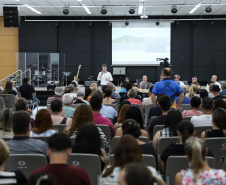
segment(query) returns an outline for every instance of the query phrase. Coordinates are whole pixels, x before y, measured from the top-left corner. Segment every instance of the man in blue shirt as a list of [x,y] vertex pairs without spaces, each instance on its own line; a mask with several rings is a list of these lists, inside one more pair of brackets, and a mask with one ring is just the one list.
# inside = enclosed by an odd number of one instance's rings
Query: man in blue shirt
[[172,106],[175,100],[177,95],[179,95],[180,96],[177,104],[175,108],[178,108],[181,103],[182,102],[184,98],[184,94],[181,88],[178,83],[178,82],[171,80],[170,77],[172,73],[172,69],[167,67],[162,70],[162,76],[163,80],[156,83],[152,91],[152,96],[151,94],[152,101],[154,105],[155,106],[156,106],[156,102],[155,99],[158,94],[164,94],[168,95],[171,99]]
[[220,95],[226,95],[226,82],[223,82],[222,85],[222,92],[221,90]]

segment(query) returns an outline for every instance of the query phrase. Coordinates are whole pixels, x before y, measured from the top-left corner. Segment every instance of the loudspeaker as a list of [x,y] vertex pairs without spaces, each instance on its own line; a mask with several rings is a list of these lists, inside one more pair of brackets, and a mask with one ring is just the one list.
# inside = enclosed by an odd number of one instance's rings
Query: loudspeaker
[[20,20],[19,19],[19,14],[18,7],[3,7],[4,23],[4,27],[18,27],[19,25]]

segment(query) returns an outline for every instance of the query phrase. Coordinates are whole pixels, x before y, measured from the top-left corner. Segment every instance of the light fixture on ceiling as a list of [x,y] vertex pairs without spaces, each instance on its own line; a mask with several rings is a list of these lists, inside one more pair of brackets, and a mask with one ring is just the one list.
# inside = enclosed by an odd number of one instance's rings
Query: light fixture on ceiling
[[175,5],[173,5],[171,11],[173,14],[176,14],[178,10],[177,11],[177,6]]
[[107,8],[103,6],[101,10],[101,14],[105,15],[106,13],[107,15]]
[[212,10],[211,5],[210,5],[206,7],[205,11],[208,13],[210,13]]
[[129,9],[129,13],[132,14],[136,13],[135,12],[135,7],[130,7]]
[[129,22],[127,21],[125,21],[125,26],[128,26],[129,24]]
[[21,0],[16,0],[14,1],[19,2]]
[[84,4],[83,3],[83,7],[87,13],[87,14],[91,14],[91,12],[88,7]]
[[144,8],[144,3],[141,3],[139,6],[138,11],[139,16],[140,15],[143,14]]
[[82,0],[77,0],[78,2],[82,2]]
[[26,4],[24,6],[36,13],[38,14],[42,14],[42,13],[30,6]]
[[64,15],[68,15],[69,13],[69,6],[65,6],[63,9],[63,13]]
[[201,5],[201,3],[197,4],[189,13],[189,14],[193,14]]

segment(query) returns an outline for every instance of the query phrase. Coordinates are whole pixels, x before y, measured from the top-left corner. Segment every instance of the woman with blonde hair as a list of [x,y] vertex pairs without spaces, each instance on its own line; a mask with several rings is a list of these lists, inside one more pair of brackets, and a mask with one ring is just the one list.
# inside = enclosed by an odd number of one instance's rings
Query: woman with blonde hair
[[4,140],[0,139],[0,184],[4,184],[5,185],[9,184],[9,185],[13,184],[20,185],[25,185],[27,184],[27,180],[25,176],[19,171],[9,172],[5,171],[4,166],[5,161],[9,158],[10,152],[8,147]]
[[185,145],[184,147],[187,159],[189,160],[191,169],[187,170],[183,170],[176,175],[175,182],[176,185],[192,185],[200,184],[217,185],[221,185],[226,184],[226,176],[225,172],[221,169],[211,169],[208,165],[206,158],[206,157],[208,150],[209,149],[205,148],[204,144],[200,138],[194,137],[190,137],[185,141]]
[[192,84],[190,88],[188,93],[188,97],[191,98],[196,95],[198,88],[199,87],[195,84]]

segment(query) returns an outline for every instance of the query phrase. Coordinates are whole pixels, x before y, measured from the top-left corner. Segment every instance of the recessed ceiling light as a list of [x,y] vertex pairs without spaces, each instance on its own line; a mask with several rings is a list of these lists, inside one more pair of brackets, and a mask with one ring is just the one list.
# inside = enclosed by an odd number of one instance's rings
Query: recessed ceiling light
[[15,0],[15,1],[19,2],[21,0]]

